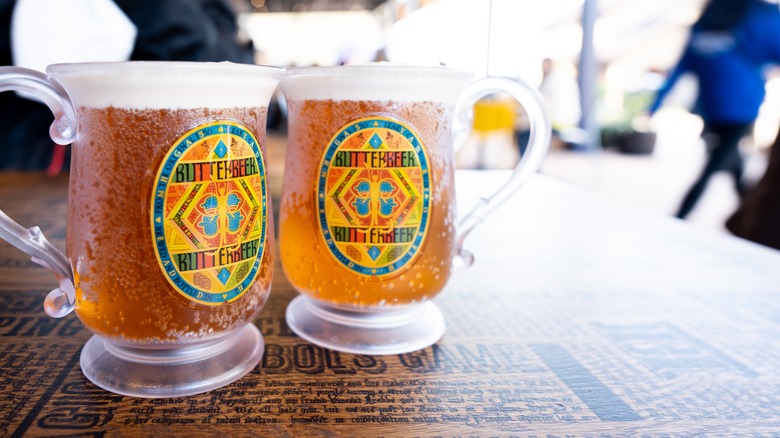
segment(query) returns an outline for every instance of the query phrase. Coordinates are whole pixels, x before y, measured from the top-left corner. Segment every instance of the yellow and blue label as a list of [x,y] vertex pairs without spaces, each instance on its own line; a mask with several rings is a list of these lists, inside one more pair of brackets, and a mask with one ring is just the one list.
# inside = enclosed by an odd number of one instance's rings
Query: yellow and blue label
[[217,305],[235,300],[245,293],[258,274],[266,245],[268,200],[265,166],[259,142],[249,129],[232,120],[209,120],[190,130],[177,139],[163,160],[157,175],[152,195],[151,224],[152,236],[159,265],[168,281],[177,292],[198,303],[209,305]]
[[431,175],[426,149],[419,136],[407,123],[383,116],[377,116],[355,120],[341,128],[330,141],[323,156],[316,184],[318,218],[321,232],[329,251],[344,267],[358,274],[374,277],[384,277],[402,273],[414,262],[425,240],[430,217]]

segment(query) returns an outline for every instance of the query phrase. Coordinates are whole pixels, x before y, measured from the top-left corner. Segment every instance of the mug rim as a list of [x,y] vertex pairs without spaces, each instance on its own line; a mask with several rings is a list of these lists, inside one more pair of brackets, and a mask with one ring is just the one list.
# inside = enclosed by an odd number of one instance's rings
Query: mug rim
[[465,79],[475,76],[471,71],[440,65],[418,65],[384,62],[385,61],[360,64],[349,64],[337,66],[312,66],[287,68],[285,77],[320,77],[324,76],[371,77],[383,78],[398,77],[439,77],[457,79]]
[[442,66],[418,66],[405,64],[377,62],[373,63],[323,67],[303,67],[288,69],[281,81],[281,89],[288,100],[340,100],[400,101],[409,102],[432,101],[447,104],[455,104],[462,91],[475,77],[471,71]]
[[128,61],[124,62],[102,62],[54,64],[46,68],[53,81],[62,85],[73,104],[78,107],[104,108],[112,106],[126,108],[183,108],[257,106],[258,99],[264,100],[266,95],[270,97],[283,77],[285,70],[281,67],[225,62],[157,61]]
[[214,62],[182,61],[113,61],[111,62],[56,63],[46,67],[46,72],[51,75],[76,74],[125,74],[130,73],[145,74],[161,72],[178,75],[217,72],[223,74],[227,73],[239,75],[244,74],[255,74],[262,70],[266,75],[280,79],[285,75],[284,67],[269,65],[235,63],[230,61]]

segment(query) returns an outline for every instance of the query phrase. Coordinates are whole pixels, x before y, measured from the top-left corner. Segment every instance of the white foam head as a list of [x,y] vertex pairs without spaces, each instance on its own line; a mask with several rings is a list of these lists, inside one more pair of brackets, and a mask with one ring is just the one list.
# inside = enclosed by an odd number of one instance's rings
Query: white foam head
[[333,67],[312,67],[291,69],[283,79],[281,87],[287,100],[350,100],[419,102],[428,101],[454,104],[462,91],[471,80],[473,76],[470,72],[442,67],[423,67],[409,66],[386,63],[374,63],[362,65],[352,65]]
[[237,64],[227,62],[215,63],[137,61],[133,62],[82,63],[78,64],[56,64],[48,67],[46,71],[64,86],[75,106],[98,108],[109,107],[143,109],[186,109],[206,107],[217,108],[267,106],[273,92],[284,73],[282,68],[277,67]]

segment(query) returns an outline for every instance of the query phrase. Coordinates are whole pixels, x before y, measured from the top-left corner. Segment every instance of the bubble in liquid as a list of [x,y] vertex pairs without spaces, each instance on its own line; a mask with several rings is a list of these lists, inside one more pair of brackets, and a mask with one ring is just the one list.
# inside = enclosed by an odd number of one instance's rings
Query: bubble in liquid
[[378,303],[378,306],[382,307],[386,305],[386,301],[385,299],[381,299]]

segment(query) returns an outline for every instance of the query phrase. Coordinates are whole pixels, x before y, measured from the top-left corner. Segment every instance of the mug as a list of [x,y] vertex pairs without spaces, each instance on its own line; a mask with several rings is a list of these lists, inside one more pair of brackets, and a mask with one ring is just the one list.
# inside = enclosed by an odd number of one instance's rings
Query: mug
[[27,231],[0,211],[0,236],[54,273],[60,285],[46,297],[44,307],[48,315],[59,318],[75,310],[81,322],[94,334],[81,351],[81,368],[87,378],[98,386],[119,394],[142,397],[171,397],[205,392],[236,380],[255,368],[265,350],[262,336],[252,322],[268,299],[273,269],[274,235],[264,152],[266,116],[269,100],[283,73],[282,68],[222,63],[154,62],[57,64],[47,67],[47,74],[15,67],[0,67],[0,90],[27,91],[47,104],[56,117],[49,134],[59,145],[72,143],[65,256],[47,241],[36,226]]
[[[287,323],[296,334],[319,346],[357,354],[396,354],[417,350],[435,343],[445,332],[444,317],[431,301],[447,284],[454,261],[470,265],[474,258],[462,247],[465,237],[483,218],[517,190],[537,170],[550,145],[550,126],[537,91],[521,81],[502,77],[488,77],[473,82],[471,73],[443,67],[419,67],[377,63],[364,65],[288,69],[281,85],[288,107],[288,142],[280,217],[280,251],[283,270],[299,295],[289,304],[286,313]],[[468,113],[476,101],[497,92],[505,92],[518,100],[530,117],[530,143],[508,182],[457,223],[455,200],[455,171],[453,145],[469,124]]]

